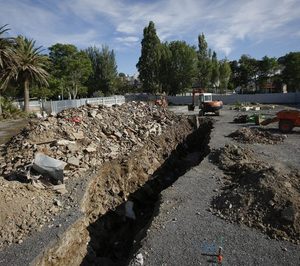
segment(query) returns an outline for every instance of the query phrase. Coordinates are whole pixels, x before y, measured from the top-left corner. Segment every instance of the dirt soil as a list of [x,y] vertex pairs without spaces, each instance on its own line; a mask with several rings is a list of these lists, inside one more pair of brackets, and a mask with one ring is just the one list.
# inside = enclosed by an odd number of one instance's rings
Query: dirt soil
[[262,129],[260,128],[256,128],[242,127],[228,135],[230,137],[239,142],[248,143],[255,143],[272,144],[276,144],[283,141],[286,136],[275,134],[272,133],[267,130]]
[[[147,229],[147,235],[141,243],[141,247],[135,254],[130,265],[139,265],[142,258],[145,265],[219,265],[216,257],[219,247],[223,248],[223,265],[261,265],[265,266],[282,265],[298,265],[300,260],[300,247],[296,244],[299,239],[299,220],[297,213],[299,206],[299,161],[300,147],[299,137],[300,132],[297,127],[282,141],[273,146],[266,143],[238,143],[227,135],[246,125],[232,123],[233,117],[239,113],[225,106],[220,117],[213,117],[216,121],[209,144],[212,151],[225,151],[220,153],[218,165],[216,165],[216,157],[207,156],[202,162],[177,180],[171,187],[162,192],[152,223]],[[281,135],[275,122],[263,128],[271,133]],[[262,111],[272,117],[277,112],[286,107],[279,106],[272,110]],[[177,112],[186,113],[187,107],[179,107]],[[220,201],[220,209],[215,205]],[[248,126],[256,127],[253,123]]]
[[0,145],[1,145],[7,142],[11,137],[12,136],[18,134],[20,130],[24,128],[26,125],[28,121],[27,119],[18,119],[14,120],[6,120],[0,121]]
[[[66,212],[78,207],[87,182],[92,175],[102,167],[114,169],[110,162],[117,160],[116,165],[125,165],[130,155],[136,152],[141,156],[146,152],[153,153],[163,144],[170,153],[173,146],[183,138],[193,128],[186,118],[177,116],[166,110],[140,103],[128,103],[121,106],[106,107],[102,106],[87,106],[64,111],[55,117],[49,117],[42,121],[31,120],[24,129],[7,143],[1,147],[0,166],[0,251],[13,244],[20,245],[30,236],[36,232],[49,228],[63,226],[54,222],[61,213]],[[143,181],[160,165],[162,158],[153,156],[153,161],[144,161],[137,164],[128,162],[128,173],[136,168],[143,173],[143,178],[134,176],[131,183],[124,188],[122,180],[118,180],[119,175],[111,172],[112,178],[108,175],[102,180],[103,196],[106,204],[102,211],[106,212],[109,208],[121,202]],[[47,176],[40,175],[33,171],[25,171],[26,166],[31,164],[37,152],[41,152],[53,158],[66,162],[63,184],[58,185]],[[180,122],[182,126],[176,133],[172,127]],[[142,148],[152,147],[143,153]],[[156,143],[162,137],[161,143]]]
[[213,206],[216,210],[217,215],[227,220],[245,224],[259,229],[276,239],[288,240],[294,243],[300,244],[300,174],[297,170],[275,167],[268,162],[264,162],[257,156],[253,150],[234,145],[225,145],[227,146],[214,151],[211,156],[219,166],[226,174],[226,185],[222,189],[222,193],[213,200]]

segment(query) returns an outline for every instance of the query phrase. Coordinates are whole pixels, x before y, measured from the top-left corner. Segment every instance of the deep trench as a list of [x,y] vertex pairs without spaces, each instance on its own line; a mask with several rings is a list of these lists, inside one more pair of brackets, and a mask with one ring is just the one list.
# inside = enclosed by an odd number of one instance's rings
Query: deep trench
[[101,216],[93,223],[89,225],[88,230],[91,238],[87,248],[88,251],[81,264],[82,266],[93,265],[128,265],[142,244],[142,240],[146,237],[147,230],[150,226],[154,217],[158,214],[161,201],[161,192],[169,187],[179,178],[185,174],[188,170],[197,165],[210,153],[209,145],[210,135],[212,127],[212,120],[206,120],[201,123],[198,129],[188,135],[184,142],[178,144],[176,148],[158,169],[154,173],[149,181],[148,181],[139,189],[129,196],[128,201],[133,202],[133,208],[136,219],[127,218],[125,215],[125,206],[126,202],[117,207],[113,212],[112,210]]

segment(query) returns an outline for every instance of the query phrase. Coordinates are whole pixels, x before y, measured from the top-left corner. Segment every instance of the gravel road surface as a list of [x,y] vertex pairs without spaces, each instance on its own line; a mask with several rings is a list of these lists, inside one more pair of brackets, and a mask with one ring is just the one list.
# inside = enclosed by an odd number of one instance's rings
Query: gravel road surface
[[[246,226],[228,222],[211,214],[210,205],[212,199],[220,190],[222,186],[224,173],[220,170],[206,157],[198,166],[193,168],[162,193],[158,214],[153,220],[148,230],[146,238],[141,243],[142,247],[137,253],[138,260],[142,257],[145,265],[218,265],[215,257],[208,254],[215,254],[220,245],[223,249],[223,265],[300,265],[300,247],[285,241],[274,240],[257,230]],[[248,145],[254,150],[265,160],[290,167],[299,170],[300,146],[300,131],[298,127],[282,144],[275,145],[257,144]],[[227,143],[238,144],[226,136],[243,125],[230,123],[237,112],[226,108],[216,120],[211,136],[210,147],[212,149],[223,147]],[[132,260],[131,265],[140,265],[136,260]],[[276,131],[277,123],[269,126]]]

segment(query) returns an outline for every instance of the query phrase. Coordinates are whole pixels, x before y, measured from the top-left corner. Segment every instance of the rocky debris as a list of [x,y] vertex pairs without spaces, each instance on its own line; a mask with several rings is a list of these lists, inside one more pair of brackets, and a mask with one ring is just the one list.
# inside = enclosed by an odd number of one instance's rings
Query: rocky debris
[[144,259],[142,253],[138,253],[135,258],[134,265],[138,265],[143,266],[144,264]]
[[[95,206],[102,209],[103,215],[109,207],[114,206],[132,192],[154,172],[168,155],[193,129],[187,118],[178,116],[168,111],[142,103],[131,103],[110,107],[100,106],[84,106],[77,109],[64,110],[55,117],[50,116],[41,121],[32,120],[21,133],[12,138],[7,144],[1,146],[0,167],[0,250],[14,243],[22,243],[25,238],[33,232],[41,229],[46,223],[49,227],[54,226],[55,217],[63,211],[78,207],[80,203],[80,196],[92,175],[96,170],[108,168],[107,172],[99,182],[106,181],[101,184],[101,196],[95,193]],[[68,164],[64,170],[64,184],[55,184],[43,176],[33,175],[28,178],[28,167],[32,166],[35,156],[39,153]],[[123,177],[123,170],[130,175],[130,181],[125,187]],[[112,167],[113,161],[117,166],[122,164],[125,168],[120,171]],[[138,161],[139,155],[144,156],[147,160]],[[99,203],[102,199],[106,208],[105,210]],[[175,132],[174,128],[177,124],[181,125]],[[131,210],[131,206],[127,206],[127,213]],[[1,173],[5,178],[1,177]]]
[[47,190],[42,190],[42,194],[40,189],[35,187],[30,184],[25,184],[15,181],[9,182],[0,177],[0,209],[1,207],[0,216],[0,251],[4,247],[14,243],[21,244],[23,241],[32,230],[39,230],[48,222],[52,221],[53,217],[60,211],[54,212],[52,208],[54,205],[52,201],[53,193]]
[[[31,121],[25,129],[18,135],[11,139],[4,149],[4,156],[0,160],[1,169],[0,174],[7,176],[22,174],[22,172],[27,165],[31,164],[36,153],[40,152],[52,158],[66,162],[69,168],[68,176],[74,176],[74,172],[77,172],[79,167],[83,170],[88,168],[129,153],[142,147],[145,140],[153,138],[162,134],[163,130],[180,119],[172,113],[162,109],[142,103],[136,103],[132,102],[120,106],[106,107],[101,105],[97,106],[85,106],[75,109],[68,109],[58,114],[57,117],[48,117],[43,121]],[[79,119],[74,120],[74,117]]]
[[39,173],[43,175],[49,176],[51,178],[55,180],[55,183],[59,182],[62,183],[63,181],[63,171],[66,165],[66,163],[62,161],[54,159],[39,152],[35,154],[35,156],[32,167]]
[[280,135],[277,135],[273,134],[266,130],[264,130],[257,128],[252,128],[242,127],[229,135],[229,137],[230,137],[239,142],[246,143],[253,143],[272,144],[276,144],[283,141],[284,137]]
[[288,240],[294,243],[300,244],[300,174],[297,170],[292,171],[284,169],[278,169],[274,167],[267,162],[262,162],[252,150],[234,145],[226,145],[226,146],[213,152],[211,156],[212,160],[227,174],[225,184],[220,193],[213,199],[212,204],[215,214],[220,217],[227,220],[245,224],[251,227],[257,228],[272,237],[278,239]]
[[238,115],[240,116],[236,116],[233,121],[235,123],[245,123],[249,122],[249,117],[250,119],[249,115]]

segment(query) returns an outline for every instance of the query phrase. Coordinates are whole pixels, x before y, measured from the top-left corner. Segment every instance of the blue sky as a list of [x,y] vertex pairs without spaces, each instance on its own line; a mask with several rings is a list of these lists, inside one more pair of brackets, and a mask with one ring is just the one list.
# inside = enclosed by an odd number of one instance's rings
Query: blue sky
[[300,0],[159,0],[45,0],[0,0],[0,25],[9,24],[11,35],[21,34],[33,39],[40,45],[46,48],[58,42],[63,43],[71,43],[82,49],[95,45],[99,47],[104,44],[115,50],[119,73],[134,74],[136,70],[135,66],[140,55],[140,45],[143,29],[150,20],[154,21],[158,35],[162,41],[183,40],[193,45],[197,45],[197,36],[203,31],[210,47],[217,52],[219,59],[226,57],[231,60],[240,58],[241,54],[248,54],[258,59],[265,55],[278,57],[290,51],[300,51]]

